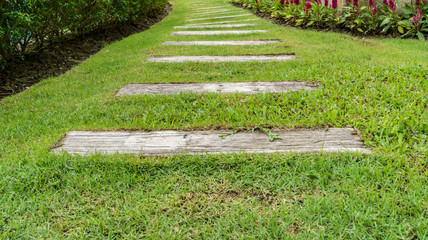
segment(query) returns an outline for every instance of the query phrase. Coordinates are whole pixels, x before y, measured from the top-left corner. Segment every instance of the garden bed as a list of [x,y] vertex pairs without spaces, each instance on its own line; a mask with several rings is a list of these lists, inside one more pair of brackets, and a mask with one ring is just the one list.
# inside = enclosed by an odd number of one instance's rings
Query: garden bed
[[383,3],[377,3],[373,0],[367,6],[360,4],[358,0],[351,1],[347,1],[349,5],[337,9],[337,0],[327,0],[322,3],[321,0],[308,1],[292,0],[269,1],[257,0],[232,0],[230,3],[238,7],[251,10],[258,16],[280,25],[312,30],[337,32],[344,33],[360,37],[387,38],[417,38],[424,41],[427,37],[428,29],[427,13],[428,9],[428,3],[425,1],[417,1],[407,5],[402,9],[398,9],[394,0],[384,0]]
[[23,59],[17,58],[9,62],[7,67],[0,72],[0,99],[20,92],[30,87],[34,84],[45,78],[56,76],[64,73],[73,67],[99,51],[107,44],[120,40],[128,36],[148,29],[153,25],[160,21],[168,15],[172,8],[172,4],[167,4],[164,9],[151,12],[145,18],[135,22],[119,24],[113,27],[99,29],[90,33],[47,46],[38,52],[34,52],[24,55]]

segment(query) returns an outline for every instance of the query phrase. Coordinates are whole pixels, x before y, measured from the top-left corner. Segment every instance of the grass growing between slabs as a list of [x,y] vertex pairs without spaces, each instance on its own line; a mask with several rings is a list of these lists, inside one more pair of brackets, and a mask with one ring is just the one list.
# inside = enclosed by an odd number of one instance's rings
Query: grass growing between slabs
[[[170,36],[176,26],[194,22],[184,22],[189,15],[190,0],[177,0],[171,15],[151,29],[108,46],[100,52],[62,76],[45,80],[25,92],[2,100],[0,106],[0,236],[6,238],[105,238],[154,237],[271,238],[288,236],[292,238],[425,238],[428,231],[427,175],[428,141],[428,43],[419,41],[391,39],[360,39],[342,34],[299,30],[277,26],[262,20],[254,21],[260,25],[244,29],[268,29],[269,33],[232,36]],[[359,129],[365,142],[375,152],[371,156],[355,154],[312,154],[189,156],[178,156],[170,158],[143,158],[127,155],[80,157],[65,154],[58,156],[50,152],[51,147],[67,132],[73,130],[101,130],[134,129],[140,130],[229,128],[244,129],[257,126],[280,128],[354,127]],[[223,81],[304,81],[321,86],[317,91],[280,94],[260,94],[248,96],[243,94],[220,95],[211,93],[199,95],[190,93],[168,96],[141,96],[115,97],[115,92],[127,83],[180,82],[218,82]],[[273,54],[294,53],[298,59],[287,62],[247,63],[192,63],[178,64],[146,63],[145,59],[154,55],[206,55]],[[249,40],[268,39],[282,39],[282,43],[258,46],[160,46],[163,41],[198,40]],[[209,5],[223,5],[234,8],[223,1],[210,1]]]

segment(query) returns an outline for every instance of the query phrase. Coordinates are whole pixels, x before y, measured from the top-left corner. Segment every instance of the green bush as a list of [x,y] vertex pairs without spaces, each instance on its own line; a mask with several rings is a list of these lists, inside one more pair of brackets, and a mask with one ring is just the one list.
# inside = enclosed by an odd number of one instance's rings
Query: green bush
[[42,46],[47,42],[52,42],[60,40],[66,35],[80,35],[107,26],[123,22],[134,21],[157,9],[161,9],[167,2],[167,0],[75,0],[71,1],[67,0],[7,0],[0,3],[0,65],[4,67],[7,61],[26,52],[29,46],[36,48]]

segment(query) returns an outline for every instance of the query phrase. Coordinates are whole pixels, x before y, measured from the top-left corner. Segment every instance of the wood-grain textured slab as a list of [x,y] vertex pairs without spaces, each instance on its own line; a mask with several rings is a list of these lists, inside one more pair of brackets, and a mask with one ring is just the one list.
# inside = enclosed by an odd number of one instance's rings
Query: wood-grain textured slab
[[268,44],[279,43],[282,41],[278,40],[251,40],[247,41],[243,40],[245,41],[168,41],[163,43],[162,45],[179,45],[184,46],[199,45],[204,46],[225,45],[231,45],[235,46],[246,45],[263,45]]
[[178,94],[182,92],[189,92],[200,93],[207,92],[230,93],[238,92],[248,94],[253,94],[267,92],[276,93],[305,90],[315,90],[315,87],[308,86],[302,82],[224,82],[220,83],[195,83],[173,84],[128,84],[117,92],[116,96],[150,94],[161,94],[165,95],[170,94]]
[[200,23],[187,24],[184,26],[193,26],[197,25],[198,26],[203,25],[207,25],[224,24],[235,23],[244,22],[255,21],[260,20],[256,18],[252,18],[250,19],[236,20],[222,21],[216,22]]
[[126,153],[146,155],[165,155],[187,153],[185,154],[242,152],[255,153],[274,153],[297,152],[358,152],[369,153],[369,149],[365,149],[362,141],[353,128],[333,128],[326,130],[273,130],[281,139],[270,142],[267,134],[259,131],[251,132],[212,131],[187,132],[175,131],[131,132],[95,132],[77,131],[68,133],[57,145],[54,151],[58,153],[64,151],[73,154],[90,155],[96,153],[107,154],[122,153]]
[[234,14],[238,14],[243,12],[235,10],[231,9],[233,10],[224,10],[208,12],[199,12],[191,14],[192,17],[211,16],[209,15],[219,15]]
[[204,7],[200,8],[196,7],[197,8],[191,8],[194,10],[202,10],[211,9],[226,8],[223,6],[213,6],[211,7]]
[[183,26],[174,26],[174,29],[192,29],[209,28],[234,28],[247,27],[256,26],[259,24],[253,23],[249,23],[245,24],[229,24],[211,25],[201,25]]
[[246,16],[250,16],[253,14],[240,14],[238,15],[223,16],[215,17],[199,18],[195,19],[191,19],[187,20],[188,22],[197,21],[207,20],[224,19],[233,18]]
[[243,56],[154,56],[147,59],[148,62],[171,63],[194,62],[241,62],[256,61],[260,62],[267,61],[286,61],[295,59],[295,55],[245,55]]
[[171,33],[172,36],[182,36],[201,35],[224,35],[237,34],[235,35],[242,34],[263,33],[265,33],[269,31],[267,30],[224,30],[222,31],[179,31]]

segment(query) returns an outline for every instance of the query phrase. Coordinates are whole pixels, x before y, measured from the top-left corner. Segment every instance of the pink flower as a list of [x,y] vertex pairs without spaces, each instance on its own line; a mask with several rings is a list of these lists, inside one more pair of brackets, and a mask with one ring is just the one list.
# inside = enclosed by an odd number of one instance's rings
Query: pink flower
[[372,14],[373,16],[377,14],[377,10],[376,5],[372,10]]
[[389,0],[389,6],[391,10],[395,11],[396,9],[396,5],[394,1],[395,0]]
[[256,5],[258,2],[258,0],[255,0]]
[[389,6],[389,5],[387,0],[383,0],[383,4]]
[[327,8],[328,7],[329,1],[330,0],[325,0],[324,4]]
[[332,0],[332,7],[333,9],[337,9],[338,5],[337,4],[337,0]]
[[354,9],[358,8],[358,0],[353,0],[353,7]]
[[311,9],[312,7],[311,3],[308,1],[305,6],[307,10],[308,9]]
[[284,5],[285,1],[286,0],[280,0],[280,4]]
[[372,7],[376,7],[376,3],[375,0],[369,0],[369,6]]
[[294,2],[297,6],[298,5],[300,4],[300,0],[294,0]]
[[417,14],[413,16],[413,22],[415,26],[417,26],[421,18],[421,14],[420,9],[418,6],[417,13]]

